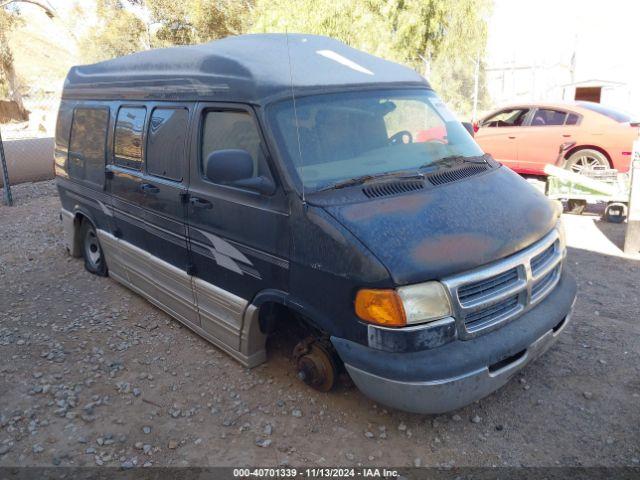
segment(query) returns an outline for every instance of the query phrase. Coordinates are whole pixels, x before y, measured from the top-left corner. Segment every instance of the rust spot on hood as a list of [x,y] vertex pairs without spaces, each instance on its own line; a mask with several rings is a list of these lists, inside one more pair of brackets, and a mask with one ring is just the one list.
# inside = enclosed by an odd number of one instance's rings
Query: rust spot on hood
[[373,218],[397,214],[401,215],[414,214],[424,209],[431,201],[431,197],[422,193],[391,198],[375,202],[370,201],[352,205],[344,209],[343,215],[346,220],[351,221],[358,221],[369,220]]
[[411,257],[416,261],[421,263],[426,262],[446,264],[451,262],[455,262],[461,257],[468,257],[471,251],[476,258],[491,258],[491,254],[495,251],[495,247],[496,239],[481,234],[465,233],[458,234],[432,237],[428,237],[423,240],[414,247],[411,253]]

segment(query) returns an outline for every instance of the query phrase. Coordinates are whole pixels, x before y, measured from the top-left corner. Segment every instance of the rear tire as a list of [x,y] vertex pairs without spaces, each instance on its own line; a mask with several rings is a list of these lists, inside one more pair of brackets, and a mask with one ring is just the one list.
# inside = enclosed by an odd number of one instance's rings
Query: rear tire
[[596,150],[590,149],[581,149],[569,156],[565,164],[565,169],[569,170],[575,173],[582,173],[583,170],[595,167],[603,167],[610,168],[609,162],[606,156],[602,153]]
[[100,276],[107,276],[108,271],[105,258],[104,253],[99,241],[96,230],[92,224],[88,221],[84,220],[81,226],[82,252],[84,258],[84,262],[86,270],[93,274]]
[[615,202],[608,204],[603,215],[604,221],[611,223],[623,223],[627,216],[627,206],[622,203]]

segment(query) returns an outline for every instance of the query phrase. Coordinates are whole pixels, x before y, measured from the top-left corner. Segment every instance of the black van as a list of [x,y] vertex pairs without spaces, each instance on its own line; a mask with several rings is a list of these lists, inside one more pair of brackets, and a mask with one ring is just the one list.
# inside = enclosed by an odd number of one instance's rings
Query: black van
[[72,67],[65,82],[57,126],[55,163],[66,242],[72,255],[82,256],[89,272],[110,276],[135,291],[249,367],[265,362],[265,337],[291,321],[304,327],[305,334],[293,352],[300,378],[320,390],[328,391],[344,368],[363,393],[386,405],[413,412],[438,413],[461,407],[494,391],[555,341],[570,318],[576,293],[576,282],[563,270],[565,243],[558,209],[520,177],[485,155],[420,74],[320,36],[271,34],[233,37],[201,45],[147,51],[93,65]]

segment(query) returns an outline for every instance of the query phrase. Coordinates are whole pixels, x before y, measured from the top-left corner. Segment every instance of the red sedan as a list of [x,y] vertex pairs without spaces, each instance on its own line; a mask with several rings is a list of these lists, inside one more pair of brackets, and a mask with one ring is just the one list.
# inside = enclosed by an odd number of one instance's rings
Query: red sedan
[[555,103],[520,105],[501,108],[482,119],[475,127],[475,139],[485,152],[489,153],[496,159],[519,173],[543,175],[545,164],[553,164],[557,159],[560,145],[567,142],[575,142],[574,146],[565,153],[565,167],[576,172],[598,165],[614,168],[621,172],[628,172],[633,142],[638,136],[638,123],[633,121],[629,115],[595,103],[581,101],[569,104]]

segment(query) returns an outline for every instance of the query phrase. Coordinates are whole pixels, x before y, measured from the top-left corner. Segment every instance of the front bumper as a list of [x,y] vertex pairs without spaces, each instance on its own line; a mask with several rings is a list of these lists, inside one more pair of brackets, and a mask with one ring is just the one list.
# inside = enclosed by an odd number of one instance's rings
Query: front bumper
[[382,404],[409,412],[428,414],[442,413],[460,408],[484,397],[501,387],[518,371],[550,348],[570,320],[576,296],[576,283],[570,275],[564,272],[558,284],[545,300],[518,318],[496,330],[466,341],[458,340],[434,349],[405,353],[379,351],[350,341],[334,337],[332,341],[353,381],[364,394]]

